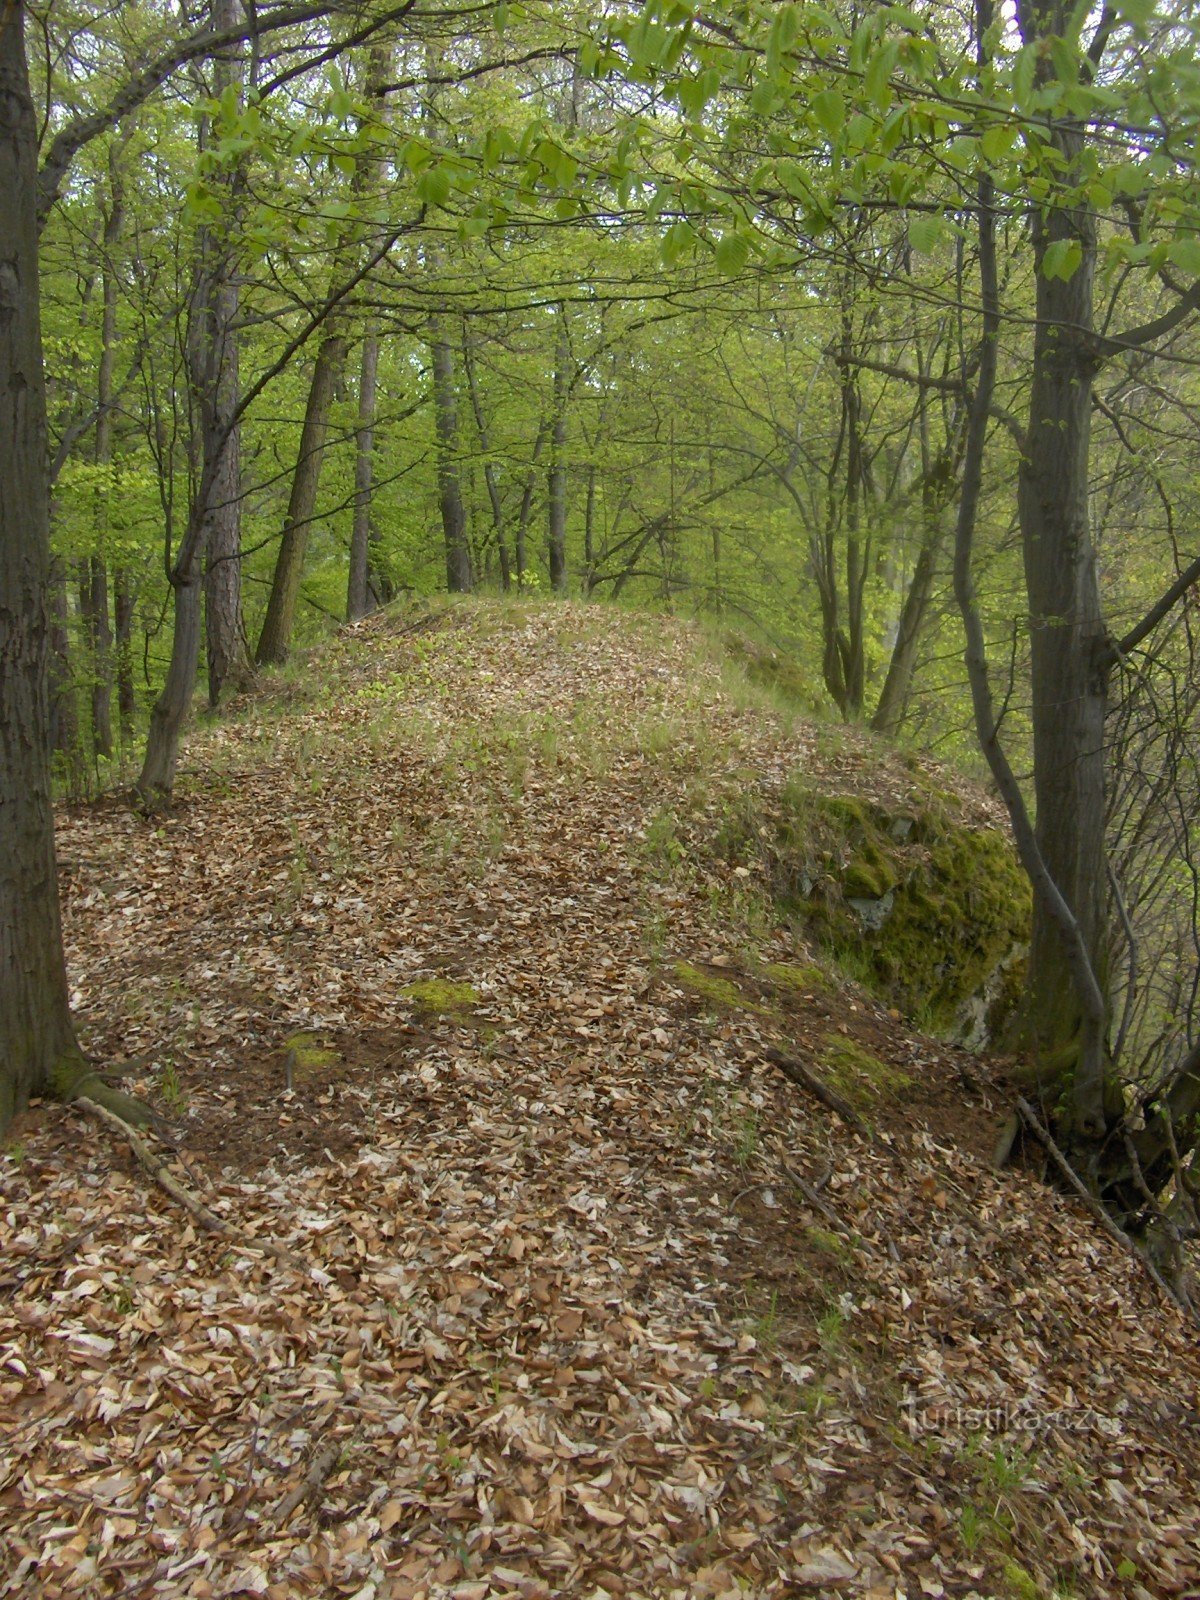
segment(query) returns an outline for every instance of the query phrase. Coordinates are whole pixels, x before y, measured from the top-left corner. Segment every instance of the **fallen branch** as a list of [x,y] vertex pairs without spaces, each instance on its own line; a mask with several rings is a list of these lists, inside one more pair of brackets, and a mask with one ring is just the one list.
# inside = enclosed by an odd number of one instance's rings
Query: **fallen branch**
[[228,1235],[230,1230],[227,1224],[211,1210],[173,1175],[163,1161],[157,1158],[135,1129],[117,1115],[87,1096],[78,1096],[73,1103],[120,1135],[129,1145],[139,1164],[164,1190],[193,1216],[207,1232]]
[[[302,1503],[309,1503],[315,1498],[337,1463],[348,1441],[334,1439],[328,1442],[314,1458],[304,1478],[281,1501],[274,1515],[273,1523],[275,1530],[280,1530]],[[357,1432],[357,1425],[350,1435],[351,1441]]]
[[1186,1311],[1190,1309],[1184,1300],[1171,1286],[1148,1257],[1117,1224],[1099,1201],[1087,1188],[1029,1102],[1021,1096],[1017,1101],[1017,1110],[1032,1134],[1036,1137],[1069,1185],[1106,1232],[1141,1265],[1158,1288],[1180,1309]]
[[849,1126],[864,1137],[870,1138],[870,1131],[863,1120],[849,1103],[832,1089],[800,1060],[773,1047],[768,1047],[764,1052],[766,1060],[777,1067],[793,1082],[803,1088],[821,1103],[834,1112]]
[[789,1181],[800,1193],[812,1208],[825,1219],[833,1230],[842,1234],[849,1234],[850,1229],[824,1199],[816,1188],[786,1162],[781,1162],[782,1169]]
[[282,1247],[267,1241],[242,1238],[174,1175],[163,1160],[156,1156],[137,1130],[121,1117],[87,1096],[79,1095],[70,1102],[118,1134],[130,1147],[138,1163],[166,1193],[194,1217],[205,1231],[228,1239],[234,1247],[251,1252],[260,1251],[284,1265],[301,1271],[302,1263]]

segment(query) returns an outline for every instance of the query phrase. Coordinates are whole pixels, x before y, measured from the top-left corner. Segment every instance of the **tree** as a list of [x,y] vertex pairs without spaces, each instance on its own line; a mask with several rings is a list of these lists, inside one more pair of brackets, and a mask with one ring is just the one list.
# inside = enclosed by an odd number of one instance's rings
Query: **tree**
[[0,1129],[78,1053],[70,1014],[59,915],[49,759],[48,634],[49,529],[46,484],[46,417],[38,290],[36,125],[24,50],[24,6],[8,3],[0,20],[0,482],[0,690]]

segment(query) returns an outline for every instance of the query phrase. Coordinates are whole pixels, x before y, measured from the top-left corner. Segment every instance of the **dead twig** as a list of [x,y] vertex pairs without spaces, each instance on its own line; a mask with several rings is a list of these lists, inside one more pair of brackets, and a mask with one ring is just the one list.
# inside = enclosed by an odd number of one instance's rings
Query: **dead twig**
[[782,1169],[789,1181],[801,1194],[811,1207],[826,1220],[834,1231],[847,1235],[851,1230],[824,1199],[818,1190],[786,1162],[781,1162]]
[[847,1101],[828,1086],[821,1078],[798,1059],[774,1047],[768,1047],[764,1053],[766,1060],[777,1067],[791,1080],[840,1117],[846,1124],[865,1138],[870,1138],[870,1131],[864,1121]]

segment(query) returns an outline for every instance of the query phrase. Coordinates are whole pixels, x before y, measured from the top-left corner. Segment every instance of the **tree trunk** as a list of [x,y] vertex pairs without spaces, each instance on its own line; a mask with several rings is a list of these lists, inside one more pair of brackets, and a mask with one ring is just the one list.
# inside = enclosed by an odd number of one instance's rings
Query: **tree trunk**
[[464,368],[477,432],[484,459],[484,475],[490,506],[500,568],[502,588],[507,594],[512,588],[511,562],[508,548],[500,486],[494,464],[490,456],[490,439],[479,390],[470,339],[464,334],[463,348]]
[[215,707],[227,689],[235,693],[252,685],[254,678],[242,607],[240,430],[235,419],[239,398],[239,367],[235,328],[239,296],[226,252],[222,251],[207,286],[201,414],[204,458],[213,462],[207,479],[211,501],[205,512],[209,524],[204,583],[209,702]]
[[[1028,430],[1018,478],[1018,505],[1030,623],[1036,836],[1042,860],[1076,921],[1101,992],[1106,991],[1106,788],[1105,721],[1108,705],[1108,638],[1101,611],[1089,517],[1089,453],[1093,382],[1097,365],[1092,339],[1096,232],[1094,218],[1086,206],[1060,203],[1031,213],[1036,283],[1036,321]],[[1094,1137],[1104,1122],[1104,1056],[1082,1048],[1083,1008],[1063,935],[1038,901],[1034,910],[1027,1019],[1040,1066],[1047,1077],[1073,1081],[1074,1123]],[[1060,153],[1064,184],[1078,168],[1085,140],[1082,128],[1062,120],[1053,125],[1052,141]],[[1053,9],[1026,3],[1019,14],[1025,39],[1037,42],[1054,31]],[[1079,262],[1069,278],[1045,275],[1046,252],[1058,240],[1077,245]],[[1039,71],[1053,73],[1050,56],[1042,56]]]
[[566,457],[570,346],[568,322],[565,307],[559,304],[553,385],[553,416],[551,436],[551,457],[548,475],[548,559],[551,587],[556,593],[565,594],[569,585],[566,551],[567,479]]
[[113,747],[111,721],[111,669],[112,633],[109,615],[107,569],[101,556],[83,557],[78,565],[79,609],[85,643],[88,668],[87,679],[91,748],[94,756],[111,756]]
[[[107,529],[104,524],[108,495],[103,487],[97,491],[94,508],[94,550],[81,577],[81,606],[89,652],[92,747],[97,756],[111,757],[113,746],[111,714],[112,636],[109,612],[107,567],[102,553]],[[113,425],[112,398],[117,332],[118,281],[114,259],[123,226],[124,208],[119,143],[114,143],[110,152],[109,169],[110,204],[103,235],[101,345],[97,379],[97,416],[94,441],[94,459],[98,467],[111,465],[113,454]]]
[[926,520],[925,531],[912,578],[903,602],[887,673],[871,722],[872,730],[893,737],[899,730],[903,721],[914,674],[919,644],[932,597],[938,561],[945,541],[945,530],[940,506]]
[[[215,707],[226,690],[237,692],[252,685],[254,677],[243,613],[241,519],[240,432],[237,422],[240,388],[237,324],[240,300],[232,238],[236,225],[242,174],[237,166],[221,178],[226,212],[217,227],[204,229],[200,243],[201,276],[204,284],[202,363],[192,382],[202,377],[201,412],[204,455],[217,458],[209,478],[212,503],[207,509],[208,529],[205,574],[205,614],[209,702]],[[213,58],[213,95],[218,100],[231,87],[241,96],[243,48],[235,44]],[[230,31],[242,20],[242,0],[210,0],[210,23],[214,32]]]
[[50,748],[53,753],[61,756],[69,767],[76,761],[78,741],[78,721],[70,653],[67,586],[61,561],[52,558],[48,582],[49,636],[50,654],[48,672],[49,686]]
[[174,632],[167,676],[151,713],[145,757],[136,788],[147,806],[155,811],[171,803],[182,730],[190,710],[199,664],[201,633],[202,570],[208,529],[202,514],[203,488],[174,568],[168,573],[174,596]]
[[378,578],[372,581],[371,545],[372,541],[371,507],[374,461],[374,431],[377,397],[377,382],[379,351],[378,325],[373,319],[366,331],[362,346],[356,439],[355,490],[347,600],[348,621],[355,621],[367,615],[382,602],[381,585]]
[[127,745],[132,734],[136,708],[136,700],[133,681],[132,640],[134,613],[134,601],[128,573],[118,567],[114,574],[115,664],[119,715],[122,743]]
[[466,534],[466,519],[458,471],[458,425],[452,350],[442,331],[439,318],[431,323],[431,342],[439,504],[443,529],[448,589],[452,592],[470,592],[472,585],[471,559]]
[[340,323],[322,339],[316,356],[282,538],[267,609],[255,657],[260,665],[282,665],[289,656],[310,527],[314,518],[332,400],[346,354],[347,339]]
[[62,1059],[79,1056],[71,1022],[60,922],[50,777],[47,435],[39,308],[38,241],[35,207],[37,131],[24,53],[24,5],[12,0],[0,25],[0,486],[0,838],[0,1132],[31,1097],[49,1087]]

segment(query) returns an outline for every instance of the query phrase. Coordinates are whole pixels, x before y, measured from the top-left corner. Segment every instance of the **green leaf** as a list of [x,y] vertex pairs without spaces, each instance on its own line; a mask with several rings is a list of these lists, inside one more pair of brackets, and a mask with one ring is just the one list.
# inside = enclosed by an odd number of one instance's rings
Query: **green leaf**
[[920,214],[909,219],[908,234],[910,245],[921,254],[931,253],[941,242],[945,235],[945,225],[942,217],[935,214]]
[[745,236],[736,232],[725,234],[717,243],[714,254],[715,263],[719,271],[727,275],[738,275],[746,264],[749,254],[749,243]]
[[845,100],[840,91],[830,88],[819,93],[811,100],[810,107],[814,120],[830,139],[836,139],[845,122],[846,114]]
[[1079,267],[1082,261],[1082,245],[1078,239],[1058,239],[1048,245],[1043,255],[1042,270],[1044,278],[1068,281]]
[[1200,238],[1194,235],[1177,237],[1170,243],[1169,258],[1172,264],[1194,277],[1200,277]]
[[1153,21],[1157,8],[1157,0],[1117,0],[1115,9],[1122,20],[1143,27]]
[[443,164],[438,164],[428,168],[418,176],[416,190],[419,198],[430,204],[444,206],[449,198],[451,185],[449,173]]
[[980,140],[980,145],[984,158],[990,163],[996,163],[1007,157],[1016,142],[1017,130],[1015,125],[1007,123],[993,125],[984,131]]
[[812,184],[807,173],[796,161],[785,160],[778,163],[776,170],[776,176],[780,185],[789,196],[807,204],[811,202],[812,194]]

